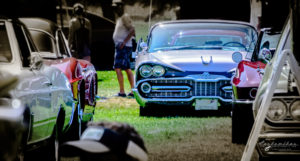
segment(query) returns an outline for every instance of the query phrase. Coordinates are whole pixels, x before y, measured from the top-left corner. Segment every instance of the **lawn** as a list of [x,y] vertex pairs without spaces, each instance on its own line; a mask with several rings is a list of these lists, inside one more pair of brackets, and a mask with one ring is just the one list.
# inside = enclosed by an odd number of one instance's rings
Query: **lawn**
[[[243,145],[231,144],[231,121],[230,117],[147,117],[139,117],[139,107],[134,98],[123,98],[113,97],[114,94],[118,92],[118,86],[116,76],[114,71],[99,71],[98,74],[99,79],[98,84],[99,85],[98,92],[101,98],[97,103],[94,121],[102,121],[100,120],[125,122],[135,127],[136,129],[144,139],[147,148],[149,153],[149,161],[197,161],[236,161],[240,160],[244,147]],[[130,90],[129,84],[127,80],[126,73],[124,75],[126,91],[129,92]],[[256,153],[252,160],[257,160],[257,156]]]

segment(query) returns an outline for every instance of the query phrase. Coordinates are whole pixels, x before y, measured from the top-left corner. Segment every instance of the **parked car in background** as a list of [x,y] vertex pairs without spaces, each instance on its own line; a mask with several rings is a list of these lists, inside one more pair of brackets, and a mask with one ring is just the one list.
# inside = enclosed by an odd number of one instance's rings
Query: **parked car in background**
[[252,103],[255,98],[257,90],[263,76],[265,67],[270,60],[272,58],[279,40],[281,33],[280,31],[276,31],[270,28],[266,28],[261,30],[254,52],[251,54],[247,55],[247,59],[241,61],[238,65],[235,73],[232,80],[233,95],[232,122],[232,142],[237,143],[246,144],[249,135],[254,121],[253,116]]
[[74,98],[78,100],[80,105],[79,113],[83,114],[79,117],[83,120],[78,120],[85,123],[88,121],[92,120],[95,108],[96,103],[97,87],[97,74],[93,65],[89,62],[85,60],[79,59],[72,57],[67,41],[60,27],[59,27],[52,21],[40,18],[21,18],[21,20],[28,28],[33,40],[41,54],[45,63],[51,66],[56,67],[66,74],[67,77],[72,86]]
[[254,27],[247,23],[234,21],[208,20],[182,20],[180,21],[171,21],[158,23],[151,28],[148,36],[147,43],[139,42],[138,53],[136,60],[136,68],[134,95],[140,106],[140,115],[146,115],[156,107],[161,108],[168,106],[184,106],[194,110],[213,111],[224,111],[228,113],[231,111],[232,95],[232,89],[230,81],[237,65],[240,61],[244,60],[247,54],[253,52],[257,39],[257,33]]
[[[266,118],[263,125],[260,136],[258,139],[257,148],[259,155],[259,161],[288,160],[299,160],[300,156],[300,107],[300,100],[299,91],[295,82],[294,73],[290,69],[290,65],[287,61],[284,65],[281,75],[270,104],[269,110],[266,115]],[[264,75],[260,85],[255,99],[253,103],[254,116],[256,116],[260,107],[261,103],[267,92],[266,90],[268,85],[271,81],[275,68],[282,57],[281,56],[284,50],[291,49],[292,43],[291,20],[288,20],[284,29],[273,58],[270,63],[266,66]]]
[[[0,79],[1,84],[6,82],[10,77],[11,74],[19,79],[14,82],[15,87],[11,89],[9,85],[7,85],[0,92],[7,91],[5,95],[1,95],[0,101],[2,106],[15,107],[22,105],[30,110],[24,114],[24,124],[28,124],[28,130],[24,134],[22,144],[19,148],[18,155],[21,159],[26,151],[45,145],[54,145],[54,142],[58,142],[67,137],[66,134],[76,121],[75,106],[70,84],[65,74],[56,68],[45,65],[42,60],[26,26],[17,19],[1,18],[0,23],[0,74],[8,73]],[[54,154],[54,150],[52,151],[49,150],[49,154]]]

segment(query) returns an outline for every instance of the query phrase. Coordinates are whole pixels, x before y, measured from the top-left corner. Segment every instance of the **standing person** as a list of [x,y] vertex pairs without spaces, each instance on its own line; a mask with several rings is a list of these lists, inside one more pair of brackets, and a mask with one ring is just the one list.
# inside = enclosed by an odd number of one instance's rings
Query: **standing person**
[[70,49],[72,53],[73,56],[80,59],[84,59],[90,62],[91,62],[91,49],[90,51],[91,43],[91,31],[92,31],[90,22],[87,18],[83,17],[84,11],[85,10],[83,5],[79,3],[75,3],[77,4],[74,4],[73,9],[74,17],[70,20],[69,25],[69,34],[68,38]]
[[[135,29],[132,23],[132,21],[130,17],[127,13],[124,13],[124,6],[122,1],[120,0],[113,0],[113,5],[115,13],[117,17],[115,29],[113,34],[113,38],[115,45],[115,50],[114,69],[116,72],[120,89],[119,93],[116,95],[122,97],[126,97],[125,91],[124,88],[124,81],[122,71],[124,69],[127,75],[131,88],[133,88],[134,83],[133,74],[130,68],[130,59],[132,52],[132,39],[134,35],[135,37]],[[133,97],[133,95],[132,90],[128,95],[128,96]]]

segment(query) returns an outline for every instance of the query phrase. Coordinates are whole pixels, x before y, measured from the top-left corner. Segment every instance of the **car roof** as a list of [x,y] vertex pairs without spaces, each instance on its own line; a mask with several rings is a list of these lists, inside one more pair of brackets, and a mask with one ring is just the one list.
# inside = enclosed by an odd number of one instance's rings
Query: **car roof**
[[230,24],[234,24],[245,25],[251,27],[256,30],[254,26],[247,22],[241,21],[226,20],[212,19],[193,19],[191,20],[181,20],[165,21],[159,22],[152,26],[151,29],[158,25],[164,24],[168,24],[185,23],[217,23]]
[[240,24],[252,26],[250,23],[243,21],[226,20],[217,19],[185,19],[181,20],[177,20],[167,21],[158,22],[158,24],[161,23],[165,24],[172,23],[223,23],[236,24]]
[[37,29],[42,30],[47,32],[53,36],[55,36],[55,31],[57,30],[58,26],[53,21],[43,18],[19,18],[21,22],[22,22],[26,25],[28,29]]

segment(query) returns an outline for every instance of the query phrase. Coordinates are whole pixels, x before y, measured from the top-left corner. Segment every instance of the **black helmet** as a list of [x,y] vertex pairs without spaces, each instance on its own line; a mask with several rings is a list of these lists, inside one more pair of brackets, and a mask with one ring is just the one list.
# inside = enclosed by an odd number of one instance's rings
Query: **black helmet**
[[73,6],[73,10],[74,14],[78,15],[82,15],[84,11],[84,6],[80,3],[75,3]]

